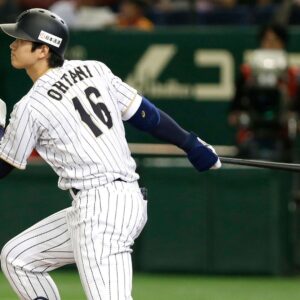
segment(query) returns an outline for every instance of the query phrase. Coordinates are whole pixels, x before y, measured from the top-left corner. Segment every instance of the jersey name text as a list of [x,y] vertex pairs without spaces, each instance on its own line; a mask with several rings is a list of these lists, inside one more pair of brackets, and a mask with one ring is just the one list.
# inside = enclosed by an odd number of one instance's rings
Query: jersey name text
[[63,75],[59,81],[55,82],[50,90],[48,90],[47,94],[52,98],[56,100],[62,100],[63,94],[65,94],[69,89],[71,87],[75,84],[83,80],[88,78],[92,78],[93,76],[89,69],[85,64],[84,67],[83,65],[84,69],[83,68],[79,66],[63,74]]

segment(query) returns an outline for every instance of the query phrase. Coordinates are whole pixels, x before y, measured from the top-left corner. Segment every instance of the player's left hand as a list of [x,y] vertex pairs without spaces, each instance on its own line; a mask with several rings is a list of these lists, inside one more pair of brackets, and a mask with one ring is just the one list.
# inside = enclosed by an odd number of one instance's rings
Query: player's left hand
[[1,98],[0,100],[0,126],[4,128],[6,123],[6,115],[7,111],[6,104]]
[[187,151],[187,156],[189,160],[198,171],[201,172],[211,169],[218,169],[221,167],[221,163],[219,158],[215,150],[212,146],[208,144],[192,133],[191,134],[191,135],[194,140],[194,145],[191,149]]

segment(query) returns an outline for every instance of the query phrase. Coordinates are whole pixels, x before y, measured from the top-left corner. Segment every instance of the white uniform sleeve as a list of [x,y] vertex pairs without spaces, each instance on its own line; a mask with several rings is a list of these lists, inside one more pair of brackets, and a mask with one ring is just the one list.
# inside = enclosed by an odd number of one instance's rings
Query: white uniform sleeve
[[33,117],[30,111],[30,106],[27,101],[22,101],[22,100],[15,105],[3,138],[0,143],[0,158],[19,169],[26,169],[27,160],[30,155],[36,144],[37,138],[37,127]]
[[138,94],[137,90],[130,86],[124,82],[118,77],[114,75],[108,67],[103,64],[101,67],[103,68],[106,77],[108,81],[109,86],[112,88],[113,92],[117,99],[120,110],[122,114],[122,120],[125,121],[131,118],[135,114],[139,107],[142,101],[142,96]]

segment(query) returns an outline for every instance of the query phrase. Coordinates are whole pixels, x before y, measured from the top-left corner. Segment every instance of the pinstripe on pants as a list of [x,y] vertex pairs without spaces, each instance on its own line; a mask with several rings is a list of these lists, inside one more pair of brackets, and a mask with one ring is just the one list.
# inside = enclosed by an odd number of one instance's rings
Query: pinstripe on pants
[[131,247],[145,225],[147,218],[147,203],[143,198],[137,183],[114,182],[94,189],[80,191],[76,196],[72,193],[73,201],[71,207],[52,215],[31,227],[14,238],[5,245],[1,254],[1,268],[15,291],[21,299],[31,300],[39,296],[52,300],[60,299],[58,289],[48,273],[53,270],[67,264],[76,263],[87,299],[116,300],[131,300],[132,273],[131,254]]

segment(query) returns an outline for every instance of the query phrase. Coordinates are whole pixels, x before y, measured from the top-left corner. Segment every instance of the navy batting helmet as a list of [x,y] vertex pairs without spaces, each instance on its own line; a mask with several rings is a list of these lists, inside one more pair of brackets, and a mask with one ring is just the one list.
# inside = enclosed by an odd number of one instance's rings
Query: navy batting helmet
[[69,36],[69,32],[68,27],[65,21],[55,14],[50,11],[43,9],[37,8],[33,8],[25,11],[18,16],[16,23],[8,24],[0,24],[0,28],[8,35],[18,39],[26,40],[39,43],[45,44],[56,53],[62,57],[63,57],[68,44]]

